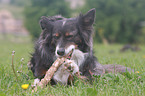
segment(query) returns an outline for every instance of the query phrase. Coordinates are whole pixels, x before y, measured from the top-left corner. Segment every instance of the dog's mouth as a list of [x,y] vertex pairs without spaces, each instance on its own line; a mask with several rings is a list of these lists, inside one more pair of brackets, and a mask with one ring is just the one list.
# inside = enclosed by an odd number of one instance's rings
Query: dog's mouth
[[73,48],[65,57],[70,60],[72,56],[72,54],[74,50]]

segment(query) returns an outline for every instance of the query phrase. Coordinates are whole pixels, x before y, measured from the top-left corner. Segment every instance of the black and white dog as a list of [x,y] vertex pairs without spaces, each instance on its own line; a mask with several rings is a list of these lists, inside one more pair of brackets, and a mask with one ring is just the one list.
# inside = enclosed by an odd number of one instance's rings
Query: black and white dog
[[46,72],[57,58],[63,56],[67,55],[72,49],[73,51],[71,55],[73,56],[68,57],[68,62],[72,62],[70,64],[72,72],[71,74],[68,70],[66,70],[65,64],[62,64],[54,75],[52,81],[53,82],[58,83],[58,82],[65,85],[68,83],[68,79],[70,74],[74,75],[76,72],[80,71],[82,75],[87,77],[91,79],[91,75],[93,74],[95,75],[99,75],[103,74],[104,69],[102,65],[98,63],[96,59],[93,54],[93,40],[92,36],[93,32],[93,25],[95,17],[95,9],[92,9],[85,14],[80,14],[78,17],[74,18],[65,18],[59,15],[58,16],[46,17],[43,16],[40,21],[40,25],[42,29],[42,32],[35,46],[35,51],[32,55],[31,62],[30,60],[31,69],[34,74],[34,76],[40,79],[43,78]]

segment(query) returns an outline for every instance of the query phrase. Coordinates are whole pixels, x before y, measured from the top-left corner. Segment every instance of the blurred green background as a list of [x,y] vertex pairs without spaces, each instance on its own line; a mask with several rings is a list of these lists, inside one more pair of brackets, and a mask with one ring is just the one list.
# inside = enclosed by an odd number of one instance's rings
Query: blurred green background
[[94,40],[95,42],[104,43],[110,43],[137,44],[141,44],[145,43],[145,11],[144,13],[145,5],[145,0],[0,0],[0,38],[8,39],[12,35],[16,36],[13,38],[19,38],[19,35],[23,37],[27,35],[27,36],[31,37],[31,40],[34,40],[38,38],[40,33],[41,33],[41,30],[39,26],[39,21],[42,15],[43,16],[51,16],[60,14],[65,17],[69,18],[78,16],[80,12],[85,13],[92,8],[96,8],[96,20],[94,26],[95,32],[94,36]]
[[[145,23],[145,0],[0,0],[0,66],[0,96],[31,96],[36,95],[45,96],[46,94],[52,96],[97,96],[115,96],[145,96],[145,82],[143,82],[145,79]],[[81,83],[77,79],[74,86],[63,86],[59,85],[55,86],[49,86],[43,90],[39,90],[37,93],[32,93],[32,89],[30,86],[27,90],[23,90],[21,87],[22,84],[30,84],[34,81],[34,77],[32,73],[28,68],[27,64],[31,57],[31,54],[34,50],[34,42],[39,36],[42,30],[39,25],[39,21],[42,16],[51,16],[60,14],[67,18],[73,17],[77,17],[81,13],[85,13],[92,8],[96,8],[96,18],[94,26],[94,49],[95,55],[98,59],[101,64],[118,64],[130,67],[136,70],[134,74],[119,75],[111,74],[107,74],[102,77],[98,77],[94,83],[94,84]],[[22,72],[17,74],[19,81],[17,82],[11,67],[12,58],[11,53],[14,49],[15,53],[14,63],[15,71],[20,71]],[[24,61],[21,59],[24,58]]]

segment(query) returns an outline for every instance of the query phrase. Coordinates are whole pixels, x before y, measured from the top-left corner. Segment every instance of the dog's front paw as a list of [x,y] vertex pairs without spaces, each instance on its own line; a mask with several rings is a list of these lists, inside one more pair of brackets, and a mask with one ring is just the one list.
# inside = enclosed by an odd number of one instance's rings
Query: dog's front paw
[[79,72],[79,68],[77,64],[72,60],[67,60],[64,64],[65,69],[67,70],[74,75],[76,72]]

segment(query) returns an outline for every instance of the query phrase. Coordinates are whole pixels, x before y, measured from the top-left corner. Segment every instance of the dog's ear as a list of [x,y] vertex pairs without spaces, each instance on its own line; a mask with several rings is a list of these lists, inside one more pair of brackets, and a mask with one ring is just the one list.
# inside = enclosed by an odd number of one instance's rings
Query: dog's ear
[[78,19],[79,26],[79,30],[81,30],[80,33],[82,38],[84,42],[83,49],[83,50],[87,51],[85,50],[89,51],[87,50],[92,50],[92,45],[93,47],[92,42],[93,42],[92,39],[93,41],[92,37],[93,29],[92,27],[94,26],[92,26],[94,22],[95,16],[95,8],[94,8],[90,10],[85,14],[83,16],[81,13]]
[[52,23],[47,17],[43,16],[42,16],[40,21],[39,22],[42,30],[46,29],[50,29],[51,28],[53,24]]
[[80,14],[79,19],[79,23],[84,26],[90,26],[94,23],[95,15],[95,8],[94,8],[90,10],[84,15]]
[[[42,16],[39,22],[40,24],[41,29],[43,30],[40,36],[40,40],[44,40],[43,42],[44,43],[44,41],[51,41],[50,38],[51,40],[51,30],[53,26],[53,22],[48,19],[50,18],[43,16]],[[49,39],[47,40],[44,39]],[[49,42],[49,43],[50,43],[51,42]]]

